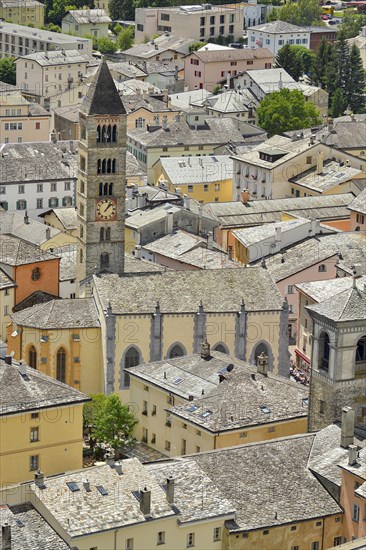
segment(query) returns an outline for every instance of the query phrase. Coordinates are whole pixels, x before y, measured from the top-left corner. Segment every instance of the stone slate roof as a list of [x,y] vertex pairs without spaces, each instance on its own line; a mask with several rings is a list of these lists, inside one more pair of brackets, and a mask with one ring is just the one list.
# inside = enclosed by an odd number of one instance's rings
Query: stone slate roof
[[197,313],[201,301],[206,312],[238,312],[243,298],[248,311],[278,311],[282,309],[283,300],[273,280],[267,271],[260,268],[240,268],[238,269],[224,269],[169,272],[153,274],[147,274],[142,277],[107,275],[99,277],[94,277],[94,285],[106,311],[110,301],[113,313],[118,314],[149,314],[155,312],[156,303],[159,302],[162,313]]
[[304,28],[282,21],[278,20],[273,22],[266,23],[251,27],[249,30],[260,31],[266,33],[274,33],[272,34],[279,33],[300,33],[309,32],[309,29]]
[[[300,283],[296,284],[296,287],[316,302],[322,302],[344,290],[349,289],[353,283],[353,278],[349,277],[340,277],[338,278],[319,281],[315,281]],[[358,286],[361,290],[366,282],[366,275],[356,279],[357,288]]]
[[154,147],[190,145],[226,145],[229,141],[239,143],[243,141],[243,137],[247,138],[251,137],[256,139],[266,134],[263,130],[250,124],[242,123],[239,130],[237,121],[227,117],[221,118],[215,117],[205,119],[205,125],[195,128],[190,126],[187,121],[175,121],[170,123],[165,130],[160,126],[148,129],[142,128],[137,128],[128,130],[128,138],[139,142],[147,147]]
[[107,64],[105,60],[103,60],[98,69],[82,103],[80,111],[87,115],[119,115],[126,114],[126,112],[110,72]]
[[213,155],[201,157],[164,157],[160,159],[161,165],[173,186],[198,184],[207,183],[205,184],[221,181],[228,179],[232,179],[233,175],[233,162],[230,156],[226,155]]
[[[13,237],[18,238],[33,244],[39,246],[60,234],[60,230],[48,226],[30,218],[26,224],[24,220],[24,215],[17,212],[0,209],[0,235],[9,235]],[[51,235],[47,238],[48,233]]]
[[127,113],[129,114],[134,112],[140,109],[144,109],[152,113],[168,112],[178,112],[177,110],[169,108],[166,103],[161,99],[155,97],[149,96],[145,97],[139,93],[131,94],[123,98],[123,103]]
[[71,246],[63,248],[58,249],[55,253],[60,257],[60,268],[59,281],[67,281],[72,279],[76,279],[77,273],[76,265],[77,257],[77,245],[71,245]]
[[[292,231],[310,223],[307,219],[300,218],[287,221],[279,222],[275,224],[264,224],[260,226],[235,230],[232,233],[240,243],[247,247],[252,246],[256,244],[272,238],[274,243],[276,232],[276,228],[280,228],[282,233],[287,233],[288,231]],[[267,256],[271,252],[266,243],[262,252],[262,256]]]
[[308,307],[307,308],[310,314],[314,313],[318,316],[322,316],[335,322],[350,321],[364,321],[366,317],[366,293],[365,288],[361,289],[355,284],[350,288],[342,291],[325,301]]
[[[0,511],[1,525],[9,524],[11,528],[11,546],[12,550],[66,550],[70,548],[56,532],[51,527],[47,522],[36,510],[30,503],[26,503],[14,506],[0,505]],[[2,533],[0,530],[0,545],[2,542]]]
[[357,264],[357,270],[358,274],[366,273],[366,241],[365,236],[358,232],[350,233],[344,232],[341,232],[330,235],[318,235],[305,240],[266,258],[266,268],[277,282],[297,273],[321,261],[326,261],[339,253],[342,255],[342,265],[349,268],[353,265]]
[[357,212],[366,215],[366,189],[364,189],[348,206],[349,210]]
[[250,201],[245,204],[240,201],[236,201],[223,203],[208,203],[203,206],[203,211],[209,212],[213,217],[219,221],[222,227],[230,227],[251,225],[255,225],[277,221],[281,221],[281,212],[287,212],[312,219],[324,220],[341,217],[349,217],[349,213],[347,207],[352,201],[354,197],[352,193],[311,197],[295,197],[279,199]]
[[63,226],[65,230],[73,230],[77,228],[77,213],[75,207],[70,207],[68,208],[61,208],[51,209],[40,214],[38,217],[43,218],[53,212]]
[[273,53],[267,48],[259,48],[253,49],[249,48],[245,49],[241,49],[229,48],[230,49],[208,50],[201,49],[191,54],[191,56],[199,58],[203,63],[234,61],[242,60],[269,59],[273,59]]
[[3,184],[17,183],[27,184],[27,182],[42,181],[50,182],[55,181],[69,181],[76,177],[76,164],[77,160],[76,155],[77,149],[73,142],[67,141],[60,141],[56,143],[48,142],[22,143],[20,144],[2,144],[1,149],[0,163],[1,179]]
[[16,266],[45,261],[50,260],[56,260],[57,256],[41,249],[35,245],[12,236],[0,234],[0,262],[7,265]]
[[[332,130],[330,131],[326,128],[322,128],[315,136],[328,146],[335,146],[341,149],[365,149],[366,135],[365,120],[355,120],[346,120],[336,119]],[[357,117],[361,115],[356,115]]]
[[137,66],[137,65],[130,62],[108,62],[109,70],[129,78],[133,78],[146,77],[146,72],[142,68]]
[[[233,371],[224,374],[225,380],[218,385],[208,395],[200,396],[188,404],[182,404],[169,408],[170,413],[213,433],[249,428],[249,427],[293,420],[307,417],[308,411],[307,402],[303,401],[308,398],[308,390],[303,386],[279,376],[270,373],[266,376],[257,373],[256,367],[244,366],[237,366],[237,360],[233,359]],[[263,412],[262,407],[267,407],[270,412]],[[226,367],[229,362],[227,358]],[[192,410],[193,405],[196,409]]]
[[187,522],[203,520],[220,516],[230,515],[234,515],[235,509],[229,498],[225,498],[214,482],[206,474],[194,460],[186,460],[180,461],[176,460],[167,462],[150,464],[145,467],[151,475],[162,485],[166,483],[166,479],[171,475],[174,479],[174,504],[180,512],[179,523],[183,524]]
[[16,286],[14,281],[4,270],[0,268],[0,290],[3,290],[8,288],[12,288]]
[[321,193],[325,193],[340,185],[360,176],[363,174],[362,170],[356,169],[349,166],[342,165],[338,162],[331,160],[326,160],[323,165],[323,169],[321,174],[317,174],[317,168],[313,167],[303,172],[294,178],[291,178],[290,181],[305,188]]
[[53,50],[45,52],[42,51],[33,53],[22,57],[22,59],[29,60],[37,62],[40,66],[67,65],[75,63],[79,64],[81,63],[85,63],[89,65],[96,65],[99,63],[92,55],[84,54],[77,50],[63,50],[51,51]]
[[25,376],[19,372],[19,363],[13,360],[13,364],[10,366],[0,359],[0,416],[18,413],[22,411],[28,411],[85,402],[91,400],[88,396],[71,387],[32,368],[27,366]]
[[110,17],[106,15],[105,11],[102,9],[82,9],[78,10],[69,10],[67,15],[64,17],[73,19],[76,23],[81,24],[88,24],[111,23],[112,21]]
[[93,298],[80,298],[78,299],[72,299],[54,300],[25,309],[20,312],[12,314],[12,318],[17,325],[49,330],[60,328],[61,329],[70,329],[100,327],[97,309]]
[[39,290],[37,291],[33,292],[28,296],[24,299],[19,302],[13,307],[12,311],[15,313],[32,307],[36,305],[41,304],[48,302],[52,300],[58,300],[62,298],[46,292]]
[[172,35],[168,36],[164,34],[154,39],[147,43],[137,44],[123,52],[123,55],[129,57],[138,57],[142,59],[148,59],[156,56],[168,50],[183,54],[189,54],[189,46],[197,40],[194,39],[177,37]]
[[190,459],[195,461],[212,480],[225,497],[229,499],[237,510],[235,522],[226,522],[229,532],[242,531],[273,527],[283,524],[315,519],[334,514],[341,514],[342,510],[309,470],[308,462],[315,436],[314,434],[306,434],[286,438],[194,455]]
[[[45,479],[45,489],[40,489],[33,484],[32,489],[41,502],[70,537],[74,537],[122,527],[139,523],[143,524],[154,519],[174,517],[176,513],[168,503],[165,492],[158,482],[137,459],[128,459],[123,461],[123,474],[119,475],[116,470],[107,465],[100,466],[51,477]],[[151,492],[151,518],[145,516],[140,510],[140,502],[132,492],[139,491],[146,486]],[[79,491],[71,492],[66,483],[73,482],[78,485]],[[82,483],[87,478],[90,484],[90,492],[86,491]],[[107,494],[103,496],[96,487],[101,485],[106,490]]]
[[[235,364],[237,368],[243,368],[245,363],[231,356],[212,350],[209,359],[203,359],[200,353],[144,364],[127,369],[131,376],[149,383],[163,389],[165,391],[181,397],[187,400],[190,394],[197,399],[202,395],[202,389],[207,396],[219,385],[219,372],[230,364]],[[174,382],[181,379],[179,383]]]

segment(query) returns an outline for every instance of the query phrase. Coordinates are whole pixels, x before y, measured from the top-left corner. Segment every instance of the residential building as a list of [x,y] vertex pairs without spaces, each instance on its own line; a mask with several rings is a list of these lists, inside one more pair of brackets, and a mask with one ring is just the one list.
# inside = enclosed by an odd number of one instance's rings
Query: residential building
[[75,299],[77,295],[78,291],[76,277],[77,249],[76,245],[72,245],[56,250],[55,252],[60,258],[60,286],[59,293],[60,297],[64,299],[66,298]]
[[348,40],[349,47],[355,44],[358,48],[360,52],[361,57],[364,69],[366,70],[366,26],[363,26],[359,32],[359,35],[353,38],[349,39]]
[[[46,517],[49,525],[59,532],[69,548],[76,546],[81,550],[96,548],[145,548],[164,544],[173,550],[194,546],[209,550],[222,549],[225,521],[235,519],[235,510],[231,502],[218,491],[207,475],[194,462],[144,465],[136,457],[119,462],[88,468],[86,481],[86,470],[78,470],[51,477],[42,477],[43,486],[36,477],[34,483],[19,488],[13,501],[27,498],[37,510]],[[111,507],[116,510],[111,517]],[[25,496],[25,488],[30,496]]]
[[289,308],[289,336],[295,345],[299,315],[299,300],[296,285],[307,281],[319,281],[339,276],[339,260],[341,255],[343,264],[348,267],[349,271],[356,270],[358,274],[366,274],[366,263],[365,259],[366,243],[365,235],[358,233],[337,232],[327,235],[325,230],[321,235],[320,229],[311,231],[318,234],[314,237],[306,238],[302,241],[265,258],[264,266],[274,279],[281,294],[287,300]]
[[[313,281],[300,283],[295,285],[298,296],[298,318],[296,344],[295,353],[297,366],[302,369],[308,371],[311,363],[312,345],[312,323],[310,315],[306,308],[308,306],[320,303],[351,287],[353,283],[352,277],[337,277],[337,278]],[[357,286],[362,289],[362,285],[366,282],[366,278],[362,276],[356,280]],[[327,261],[326,267],[330,267]]]
[[322,40],[326,40],[328,42],[335,42],[337,38],[337,30],[332,28],[328,26],[323,27],[309,26],[310,34],[310,49],[314,51],[318,50],[322,42]]
[[50,208],[74,204],[74,189],[76,176],[75,167],[75,158],[76,148],[72,141],[61,141],[56,143],[46,142],[19,144],[6,144],[2,146],[2,154],[0,160],[1,173],[0,196],[0,207],[10,211],[27,211],[29,218],[37,219],[37,215]]
[[350,230],[361,231],[366,231],[366,190],[363,190],[349,205],[348,207],[351,213]]
[[98,39],[102,37],[108,38],[108,26],[112,21],[110,17],[106,14],[104,10],[99,8],[95,9],[84,8],[79,10],[69,10],[63,18],[62,21],[62,31],[65,33],[69,33],[78,36],[84,37],[86,36]]
[[115,81],[121,82],[126,81],[132,78],[139,80],[146,81],[146,72],[136,64],[129,61],[125,61],[121,62],[117,61],[118,62],[109,62],[108,65],[112,76]]
[[264,224],[279,222],[292,216],[305,217],[314,220],[318,220],[326,225],[347,231],[351,229],[350,224],[350,212],[348,207],[355,197],[350,193],[344,194],[296,198],[295,197],[280,199],[248,201],[249,196],[247,192],[243,192],[240,201],[221,203],[209,203],[203,206],[203,211],[212,216],[220,224],[215,234],[215,240],[226,250],[234,245],[232,231],[242,228],[260,226]]
[[189,90],[201,89],[203,88],[212,92],[217,86],[218,82],[224,78],[237,75],[249,69],[257,70],[270,69],[274,62],[274,57],[272,52],[268,48],[246,49],[238,49],[230,48],[223,50],[208,50],[202,49],[191,53],[185,57],[185,83]]
[[266,23],[252,27],[247,30],[248,38],[248,44],[250,47],[263,48],[268,48],[276,56],[278,52],[286,43],[294,45],[300,45],[306,48],[310,49],[310,37],[311,33],[310,29],[299,27],[283,21],[273,21],[275,22]]
[[[327,124],[318,130],[315,134],[315,139],[327,145],[337,147],[354,156],[356,156],[363,160],[365,158],[366,152],[365,141],[366,137],[365,122],[366,118],[364,114],[359,115],[354,115],[336,118],[335,120],[329,119]],[[307,129],[308,134],[311,133]]]
[[[83,298],[79,299],[68,299],[52,300],[14,312],[11,316],[13,327],[9,328],[8,341],[9,353],[14,352],[15,359],[23,358],[35,368],[45,375],[53,377],[59,381],[89,394],[99,393],[103,387],[103,380],[100,339],[100,324],[96,307],[93,298]],[[21,339],[17,333],[22,334]]]
[[59,50],[76,50],[84,54],[92,54],[92,41],[88,39],[31,27],[1,21],[0,28],[1,39],[0,42],[0,53],[1,57],[16,56],[14,57],[24,56],[42,51]]
[[50,137],[50,114],[44,108],[37,104],[31,103],[24,98],[20,92],[10,92],[1,94],[0,105],[0,139],[2,143],[16,143],[49,141]]
[[[82,467],[82,457],[83,441],[82,434],[83,418],[82,414],[83,406],[90,398],[74,389],[60,383],[29,366],[24,361],[16,362],[11,356],[7,356],[0,361],[1,415],[0,431],[1,439],[0,462],[0,479],[2,487],[30,480],[40,468],[48,475],[52,475]],[[32,359],[35,353],[29,350]]]
[[163,120],[167,123],[173,123],[179,114],[179,110],[171,106],[171,103],[167,95],[167,91],[166,93],[154,94],[155,93],[132,94],[125,96],[121,96],[127,113],[127,126],[128,130],[132,130],[135,128],[146,128],[149,126],[157,126],[161,124]]
[[319,153],[319,158],[317,166],[306,170],[290,180],[291,186],[291,194],[297,196],[312,196],[351,192],[355,195],[359,194],[361,189],[366,189],[366,173],[359,169],[349,166],[349,161],[338,161],[329,159],[323,162],[323,153]]
[[305,432],[307,427],[307,413],[308,393],[306,388],[268,371],[268,362],[273,370],[273,357],[265,355],[263,366],[259,364],[263,355],[270,350],[263,344],[259,344],[250,361],[258,364],[256,368],[228,354],[225,342],[215,344],[216,351],[210,351],[210,344],[202,343],[201,353],[181,357],[172,353],[171,358],[127,369],[130,379],[129,400],[137,405],[137,422],[134,432],[135,437],[169,456],[183,455],[256,442]]
[[228,254],[215,245],[212,240],[212,233],[205,239],[196,235],[191,234],[181,230],[177,230],[142,246],[136,246],[134,253],[136,257],[158,264],[171,269],[178,270],[212,269],[229,268],[238,268],[239,264],[234,262],[229,258]]
[[[141,63],[144,61],[154,62],[165,61],[178,61],[183,59],[189,52],[189,46],[195,42],[195,39],[189,36],[187,37],[183,37],[179,34],[164,33],[164,34],[147,42],[137,39],[138,32],[135,31],[135,40],[136,44],[123,52],[123,59],[128,62],[137,63]],[[138,16],[136,10],[136,18]]]
[[273,6],[259,3],[255,0],[250,0],[242,3],[244,19],[244,29],[247,29],[252,26],[258,25],[265,22],[268,16],[273,10]]
[[44,26],[44,4],[35,0],[1,0],[0,5],[0,18],[14,23],[20,25],[27,25],[31,24],[37,28]]
[[366,162],[355,156],[346,153],[342,150],[317,141],[313,135],[309,137],[300,132],[294,132],[291,137],[289,135],[273,136],[264,143],[254,147],[249,152],[234,156],[234,190],[233,198],[239,200],[242,190],[248,190],[250,198],[270,198],[274,199],[300,195],[300,191],[291,191],[292,186],[291,180],[306,170],[315,166],[320,175],[324,168],[324,162],[333,158],[338,164],[338,168],[342,170],[341,163],[345,164],[364,172],[366,167]]
[[[365,317],[366,299],[365,287],[359,289],[354,275],[353,283],[350,287],[327,299],[318,304],[306,306],[313,324],[312,334],[313,338],[311,364],[309,422],[309,431],[317,430],[340,418],[342,414],[343,407],[353,407],[355,426],[366,432],[366,404],[365,387],[366,365],[366,321]],[[365,533],[360,532],[360,537]]]
[[168,8],[137,8],[135,15],[136,24],[135,37],[137,43],[143,42],[146,37],[150,37],[155,34],[161,34],[168,32],[174,35],[186,38],[191,38],[197,41],[208,41],[209,37],[225,36],[232,35],[236,39],[242,37],[244,25],[243,16],[243,9],[239,6],[234,6],[203,4],[202,5],[186,6],[180,6]]
[[234,230],[232,234],[234,238],[233,254],[234,258],[243,264],[251,263],[269,257],[306,239],[310,236],[314,237],[319,234],[334,233],[336,231],[324,225],[320,226],[319,222],[295,216],[290,219],[282,222],[265,224],[255,227],[245,228]]
[[30,540],[39,545],[45,544],[54,550],[67,550],[69,547],[57,533],[50,527],[48,523],[42,516],[29,502],[16,505],[11,505],[1,504],[1,516],[2,528],[0,532],[0,541],[3,545],[10,544],[16,548],[27,548]]
[[[168,204],[174,204],[180,206],[184,206],[184,200],[179,192],[168,192],[164,184],[160,184],[157,186],[131,184],[127,186],[126,193],[126,214],[133,215],[135,210],[146,211],[152,208]],[[133,159],[135,158],[130,154]]]
[[207,235],[217,227],[217,222],[209,216],[202,214],[201,210],[194,201],[186,201],[184,208],[176,204],[166,203],[146,210],[138,208],[129,212],[126,218],[126,233],[125,233],[127,252],[131,253],[135,248],[136,245],[144,245],[173,231],[179,229],[184,230],[192,234],[200,236]]
[[169,60],[155,61],[144,60],[138,64],[138,67],[147,73],[144,79],[147,82],[161,90],[168,90],[168,93],[179,93],[184,91],[185,84],[184,73],[184,59],[179,60],[167,61]]
[[365,491],[366,487],[366,454],[364,448],[359,451],[357,445],[351,445],[348,460],[344,459],[340,462],[339,466],[341,470],[342,478],[341,495],[340,502],[345,511],[344,516],[344,536],[345,540],[353,541],[353,548],[362,548],[366,540],[366,532],[364,518],[365,501],[366,497]]
[[[23,94],[32,101],[43,104],[48,109],[50,109],[50,97],[58,96],[67,91],[69,95],[73,93],[74,88],[77,88],[88,66],[97,64],[99,62],[92,58],[91,53],[82,51],[75,49],[63,49],[59,48],[58,51],[39,51],[26,55],[20,56],[16,61],[16,77],[18,85],[21,89]],[[70,100],[70,104],[74,103]]]
[[209,202],[221,202],[230,201],[232,195],[233,161],[229,156],[221,155],[216,156],[184,157],[161,158],[154,168],[155,175],[153,180],[157,183],[162,182],[168,186],[168,190],[172,192],[178,190],[183,194],[198,201],[202,204]]
[[147,172],[148,182],[154,184],[154,165],[163,157],[199,156],[221,154],[224,147],[230,142],[234,144],[253,144],[262,142],[266,135],[264,131],[250,124],[229,118],[206,117],[203,123],[199,125],[182,120],[182,116],[178,116],[176,121],[170,124],[163,120],[161,125],[155,125],[144,128],[137,128],[128,131],[127,140],[127,148],[140,162]]
[[282,89],[298,90],[304,95],[305,101],[312,102],[321,115],[327,115],[328,111],[328,93],[321,88],[302,82],[297,82],[282,68],[271,68],[268,70],[259,70],[251,69],[230,78],[229,84],[231,88],[236,88],[240,87],[240,90],[248,90],[251,95],[251,100],[257,109],[262,100],[269,94],[280,91]]
[[53,254],[42,250],[37,246],[27,242],[8,235],[1,234],[0,239],[1,251],[0,266],[5,273],[13,280],[15,285],[14,296],[14,306],[36,291],[42,291],[47,292],[55,296],[59,295],[59,258]]
[[77,216],[75,208],[59,208],[47,210],[38,216],[43,220],[44,224],[48,226],[59,230],[71,236],[76,237],[77,235]]

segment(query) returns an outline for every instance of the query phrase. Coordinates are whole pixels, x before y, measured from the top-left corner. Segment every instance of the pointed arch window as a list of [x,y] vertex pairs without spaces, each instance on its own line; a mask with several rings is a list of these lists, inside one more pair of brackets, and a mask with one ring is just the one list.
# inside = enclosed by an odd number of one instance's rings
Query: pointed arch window
[[106,159],[103,159],[102,162],[102,173],[105,173],[106,171]]
[[106,142],[106,126],[104,125],[102,126],[101,135],[101,142],[104,143]]
[[107,162],[107,173],[111,173],[111,159],[108,159]]
[[106,132],[106,140],[108,143],[112,141],[112,130],[111,125],[108,125]]
[[81,248],[79,256],[80,260],[80,263],[83,263],[83,251]]
[[101,139],[101,128],[99,124],[97,127],[97,143],[100,143]]
[[105,239],[106,241],[110,241],[111,239],[111,229],[109,226],[106,230],[105,235]]
[[102,163],[101,159],[98,159],[97,164],[97,173],[100,174],[102,169]]
[[109,187],[108,192],[109,196],[112,196],[113,194],[113,183],[109,183]]
[[105,239],[105,232],[104,228],[101,228],[100,231],[100,240],[102,243]]
[[116,161],[114,158],[112,161],[112,173],[116,173]]
[[223,345],[225,344],[218,343],[220,344],[215,345],[213,349],[215,351],[222,353],[227,354],[229,353],[227,348]]
[[328,335],[325,331],[320,335],[319,344],[319,367],[328,372],[329,368],[330,346],[330,340]]
[[117,139],[117,126],[115,125],[113,125],[112,132],[112,142],[115,143],[116,143]]
[[64,348],[60,348],[57,353],[56,368],[56,378],[61,382],[66,383],[66,352]]
[[29,355],[28,362],[30,367],[34,369],[37,369],[37,352],[34,346],[31,346],[29,350]]
[[184,355],[184,351],[181,345],[177,344],[175,344],[170,351],[169,355],[169,359],[170,358],[180,357]]
[[356,351],[356,363],[365,362],[366,362],[366,336],[364,336],[358,340]]

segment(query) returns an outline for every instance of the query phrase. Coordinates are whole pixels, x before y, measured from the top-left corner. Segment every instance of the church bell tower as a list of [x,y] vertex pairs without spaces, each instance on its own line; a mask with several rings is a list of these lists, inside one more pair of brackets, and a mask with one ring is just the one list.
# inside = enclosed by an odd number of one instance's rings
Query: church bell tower
[[76,197],[78,241],[77,262],[77,277],[79,283],[89,276],[107,272],[122,275],[124,271],[125,227],[126,142],[126,112],[107,65],[103,59],[85,97],[79,113],[80,135],[78,154],[78,176]]

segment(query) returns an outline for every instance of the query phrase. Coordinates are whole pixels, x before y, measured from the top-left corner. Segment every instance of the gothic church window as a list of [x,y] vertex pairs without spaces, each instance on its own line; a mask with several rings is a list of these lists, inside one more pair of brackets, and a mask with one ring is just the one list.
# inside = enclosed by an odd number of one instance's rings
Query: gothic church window
[[64,383],[66,382],[66,353],[64,349],[65,348],[60,348],[57,353],[56,370],[57,370],[56,375],[57,380]]
[[34,369],[37,369],[37,354],[36,350],[34,346],[31,346],[29,350],[29,366]]
[[329,337],[327,333],[323,332],[320,336],[319,343],[319,368],[321,368],[327,371],[328,371],[329,367],[330,345]]
[[109,256],[111,256],[107,253],[102,253],[100,257],[100,259],[101,269],[108,268],[109,266],[110,260]]
[[177,344],[173,346],[174,347],[170,350],[169,357],[169,358],[180,357],[184,355],[184,351],[182,347],[178,344]]

